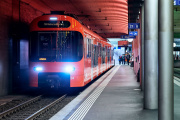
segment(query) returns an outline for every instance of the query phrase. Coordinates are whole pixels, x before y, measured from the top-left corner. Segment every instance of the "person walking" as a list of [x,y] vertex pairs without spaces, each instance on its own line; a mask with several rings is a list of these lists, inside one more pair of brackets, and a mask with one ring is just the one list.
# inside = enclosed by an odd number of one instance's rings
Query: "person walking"
[[129,65],[129,63],[130,57],[129,52],[126,57],[128,65]]

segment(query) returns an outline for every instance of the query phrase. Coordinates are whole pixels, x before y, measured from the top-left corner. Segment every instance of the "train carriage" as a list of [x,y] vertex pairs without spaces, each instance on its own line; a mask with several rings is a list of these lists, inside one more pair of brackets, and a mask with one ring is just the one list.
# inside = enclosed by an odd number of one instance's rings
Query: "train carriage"
[[77,20],[70,16],[64,15],[51,14],[49,15],[44,15],[39,17],[32,21],[30,28],[30,57],[29,64],[30,68],[29,72],[30,76],[30,87],[37,87],[41,88],[48,87],[52,88],[71,87],[80,87],[84,86],[91,81],[108,69],[113,66],[114,62],[112,57],[113,49],[111,45],[107,43],[107,41],[81,24]]

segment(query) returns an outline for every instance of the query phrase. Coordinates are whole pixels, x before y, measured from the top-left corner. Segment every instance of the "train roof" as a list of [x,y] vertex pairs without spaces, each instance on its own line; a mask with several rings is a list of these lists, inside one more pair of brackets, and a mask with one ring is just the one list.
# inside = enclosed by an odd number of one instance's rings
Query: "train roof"
[[[37,21],[41,20],[41,18],[49,20],[47,19],[48,17],[46,16],[54,16],[52,17],[59,16],[67,16],[65,17],[70,18],[76,20],[78,22],[79,22],[80,25],[82,25],[83,30],[85,30],[83,31],[94,37],[105,42],[107,42],[107,39],[103,38],[96,33],[89,29],[85,26],[81,24],[81,23],[81,22],[71,15],[67,14],[56,14],[56,12],[52,14],[45,14],[41,16],[40,16],[33,20],[31,24],[35,23],[33,22],[37,23]],[[112,44],[106,43],[110,45]]]

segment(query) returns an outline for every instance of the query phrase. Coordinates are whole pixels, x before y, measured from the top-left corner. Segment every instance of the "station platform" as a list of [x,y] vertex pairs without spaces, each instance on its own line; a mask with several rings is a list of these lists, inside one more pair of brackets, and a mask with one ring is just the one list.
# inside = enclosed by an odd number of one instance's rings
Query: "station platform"
[[118,66],[120,65],[114,67],[105,74],[93,84],[89,87],[70,103],[50,119],[51,120],[158,120],[158,110],[147,110],[143,109],[143,94],[139,88],[139,83],[138,83],[132,67],[125,65]]

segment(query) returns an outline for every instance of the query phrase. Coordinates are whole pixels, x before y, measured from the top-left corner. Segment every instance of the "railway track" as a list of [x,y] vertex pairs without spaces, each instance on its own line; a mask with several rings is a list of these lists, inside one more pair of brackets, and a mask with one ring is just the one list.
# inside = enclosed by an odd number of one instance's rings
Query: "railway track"
[[174,76],[179,77],[180,79],[180,68],[174,68]]
[[63,100],[66,96],[66,94],[60,97],[49,97],[41,95],[34,98],[23,103],[16,106],[1,113],[0,114],[0,119],[13,120],[30,120],[34,119],[42,114],[52,107],[56,104]]

